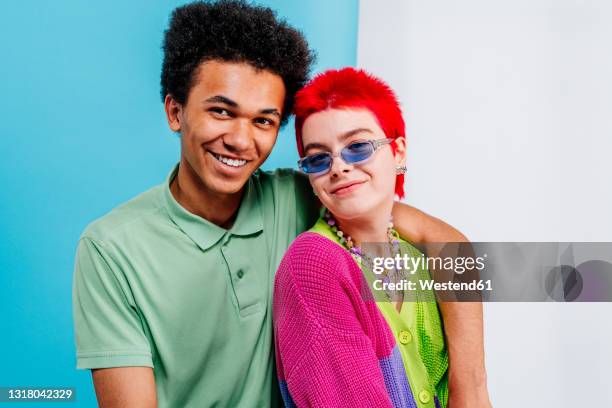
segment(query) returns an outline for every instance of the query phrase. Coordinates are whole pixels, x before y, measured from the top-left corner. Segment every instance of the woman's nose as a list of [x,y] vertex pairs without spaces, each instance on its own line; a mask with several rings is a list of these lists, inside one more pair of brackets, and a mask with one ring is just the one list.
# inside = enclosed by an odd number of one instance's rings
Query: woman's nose
[[352,170],[353,166],[354,165],[348,164],[338,155],[333,157],[331,166],[330,173],[332,177],[338,177],[343,173],[347,173]]

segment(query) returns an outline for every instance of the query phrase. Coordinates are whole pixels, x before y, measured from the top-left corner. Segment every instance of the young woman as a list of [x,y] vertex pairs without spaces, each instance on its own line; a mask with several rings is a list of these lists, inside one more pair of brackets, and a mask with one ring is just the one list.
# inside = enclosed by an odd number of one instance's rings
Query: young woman
[[[278,375],[285,404],[290,407],[446,407],[448,396],[448,358],[438,306],[434,301],[402,302],[402,294],[395,302],[363,294],[370,289],[363,273],[371,266],[372,256],[360,247],[362,243],[383,243],[383,253],[420,256],[419,251],[399,238],[390,221],[394,196],[403,197],[403,181],[406,145],[403,119],[396,97],[384,82],[360,70],[346,68],[341,70],[330,70],[317,77],[296,95],[296,132],[300,157],[299,167],[308,175],[315,193],[323,205],[321,218],[311,230],[300,235],[289,248],[277,272],[274,293],[274,317]],[[385,277],[386,281],[398,278],[390,272]],[[428,270],[420,269],[416,276],[426,275]]]

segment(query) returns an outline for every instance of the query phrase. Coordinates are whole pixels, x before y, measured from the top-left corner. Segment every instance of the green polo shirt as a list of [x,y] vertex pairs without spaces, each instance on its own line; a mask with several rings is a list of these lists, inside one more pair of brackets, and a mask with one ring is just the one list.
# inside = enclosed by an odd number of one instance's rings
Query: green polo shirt
[[279,395],[275,377],[271,302],[274,274],[286,249],[294,238],[313,224],[317,217],[316,201],[306,177],[292,170],[258,171],[249,179],[234,225],[226,230],[186,211],[172,196],[169,186],[177,171],[177,166],[164,183],[140,195],[88,226],[79,240],[73,285],[73,306],[77,351],[77,368],[89,369],[128,366],[153,366],[159,407],[267,407],[279,404]]

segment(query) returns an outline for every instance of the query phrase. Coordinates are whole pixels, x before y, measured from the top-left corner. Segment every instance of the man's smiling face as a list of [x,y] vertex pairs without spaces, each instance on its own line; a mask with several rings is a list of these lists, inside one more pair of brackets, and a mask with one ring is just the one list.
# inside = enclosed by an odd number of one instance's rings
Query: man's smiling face
[[181,133],[181,164],[198,179],[201,187],[214,194],[234,194],[240,191],[250,176],[265,160],[273,148],[280,126],[285,94],[285,87],[281,77],[267,70],[258,70],[247,63],[227,62],[214,60],[203,62],[196,72],[194,81],[185,104],[181,105],[168,96],[166,104],[174,107],[175,115],[169,115],[170,128]]

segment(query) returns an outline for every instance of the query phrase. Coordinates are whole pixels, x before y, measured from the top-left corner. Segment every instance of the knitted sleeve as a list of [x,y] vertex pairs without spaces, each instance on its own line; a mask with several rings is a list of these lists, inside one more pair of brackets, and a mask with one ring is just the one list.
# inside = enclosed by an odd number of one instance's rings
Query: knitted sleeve
[[386,341],[376,337],[385,332],[377,327],[377,311],[375,303],[362,301],[358,283],[361,272],[348,253],[335,243],[317,234],[304,233],[297,238],[285,254],[276,276],[274,295],[274,313],[277,366],[281,389],[287,407],[347,407],[354,406],[393,407],[387,391],[377,355],[377,343]]

